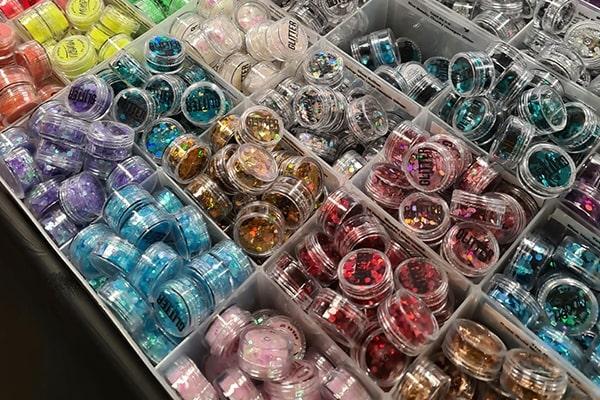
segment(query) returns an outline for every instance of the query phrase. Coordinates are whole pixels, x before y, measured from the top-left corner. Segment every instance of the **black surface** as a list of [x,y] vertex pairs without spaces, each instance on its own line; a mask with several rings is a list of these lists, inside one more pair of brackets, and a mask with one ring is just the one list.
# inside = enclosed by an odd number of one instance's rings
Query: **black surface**
[[0,189],[0,310],[2,318],[0,322],[0,366],[0,399],[160,399],[168,397],[123,338],[68,269],[62,263],[8,195]]

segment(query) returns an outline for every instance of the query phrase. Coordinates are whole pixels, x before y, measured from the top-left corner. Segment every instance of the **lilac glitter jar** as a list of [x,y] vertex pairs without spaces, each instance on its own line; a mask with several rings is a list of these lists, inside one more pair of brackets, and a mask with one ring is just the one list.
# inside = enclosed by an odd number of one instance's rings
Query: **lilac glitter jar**
[[30,189],[41,181],[41,174],[33,157],[27,149],[19,147],[9,153],[0,160],[0,175],[14,192],[17,197],[22,199]]
[[46,114],[41,119],[39,123],[39,133],[41,137],[49,140],[58,141],[77,147],[83,146],[89,129],[89,124],[88,122],[71,117],[54,114]]
[[108,111],[111,107],[114,95],[111,86],[100,78],[94,75],[85,75],[75,80],[70,87],[66,102],[66,106],[70,113],[77,117],[88,120],[94,120],[102,118]]
[[42,216],[51,208],[59,202],[59,188],[61,181],[59,178],[54,178],[41,183],[35,186],[26,197],[25,202],[26,205],[37,219]]
[[52,100],[48,102],[41,105],[33,112],[28,121],[27,126],[29,132],[32,136],[37,137],[39,136],[40,124],[44,116],[49,114],[65,116],[69,116],[69,112],[63,103],[56,100]]
[[107,182],[108,189],[117,190],[131,183],[136,183],[141,184],[153,175],[154,171],[150,165],[145,160],[139,156],[133,156],[116,165],[115,167],[108,177]]
[[102,214],[102,212],[106,197],[103,185],[98,178],[89,172],[85,171],[66,180],[60,185],[59,192],[60,205],[63,210],[75,223],[84,224],[91,222]]
[[36,159],[45,176],[70,175],[79,172],[83,166],[84,154],[82,149],[67,144],[45,139],[41,139],[39,143],[36,155]]
[[4,156],[14,149],[18,147],[22,147],[28,149],[32,154],[36,151],[36,147],[33,141],[24,129],[20,127],[15,127],[5,130],[0,136],[0,157]]
[[131,155],[135,134],[132,128],[124,124],[110,121],[97,121],[91,124],[85,149],[87,153],[85,163],[85,168],[101,178],[106,179],[117,163],[124,160]]
[[56,207],[51,210],[39,221],[45,230],[57,244],[58,246],[62,246],[76,235],[78,231],[77,227],[59,207]]

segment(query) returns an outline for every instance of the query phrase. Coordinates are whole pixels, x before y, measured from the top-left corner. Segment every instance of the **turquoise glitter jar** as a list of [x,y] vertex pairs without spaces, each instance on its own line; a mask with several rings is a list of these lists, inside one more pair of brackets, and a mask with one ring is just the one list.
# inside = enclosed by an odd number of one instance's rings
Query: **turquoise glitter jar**
[[486,143],[493,139],[491,136],[492,129],[496,123],[497,117],[496,108],[490,99],[483,97],[473,97],[460,100],[455,109],[452,124],[455,129],[463,134],[467,138],[480,144]]
[[542,306],[545,316],[550,324],[570,336],[576,336],[592,328],[597,323],[599,310],[598,302],[594,293],[588,286],[583,283],[564,274],[555,274],[545,281],[539,290],[537,297],[538,303]]
[[546,85],[542,85],[526,91],[525,91],[517,102],[516,109],[517,114],[523,119],[534,125],[538,131],[539,135],[549,134],[565,129],[567,122],[567,112],[563,101],[558,92]]
[[183,273],[198,282],[204,283],[209,289],[214,300],[214,304],[217,306],[226,300],[231,294],[235,288],[232,283],[231,274],[225,263],[217,259],[208,253],[206,253],[198,257],[192,259],[185,267]]
[[157,35],[146,41],[145,48],[145,58],[148,69],[153,73],[176,73],[181,69],[185,56],[185,49],[183,43],[175,37],[167,35]]
[[583,280],[590,285],[596,290],[600,290],[600,254],[592,245],[582,238],[577,238],[567,234],[557,248],[554,254],[554,259],[560,266],[564,267],[577,274]]
[[151,194],[137,184],[131,184],[114,191],[112,194],[107,200],[104,206],[103,213],[103,217],[107,224],[115,231],[119,231],[123,223],[129,216],[131,212],[137,208],[154,203],[155,201]]
[[577,102],[565,103],[567,118],[565,129],[552,133],[550,136],[551,140],[562,147],[570,153],[580,153],[589,150],[597,142],[600,131],[599,119],[596,113],[583,103]]
[[184,80],[178,76],[174,75],[161,74],[152,76],[145,84],[144,89],[153,97],[154,97],[158,105],[158,114],[162,116],[167,116],[177,114],[180,110],[182,96],[187,86]]
[[150,95],[147,91],[137,88],[130,88],[122,91],[115,97],[111,111],[111,115],[114,120],[125,124],[129,126],[137,132],[143,131],[158,118],[158,104],[154,97]]
[[169,236],[175,224],[174,218],[169,214],[160,209],[154,202],[135,209],[130,212],[128,217],[123,222],[119,231],[120,235],[143,251],[147,249],[152,244],[156,242],[163,241]]
[[203,81],[192,84],[186,89],[182,96],[181,108],[184,115],[187,120],[194,125],[201,127],[206,127],[210,125],[225,114],[226,110],[226,98],[222,89],[214,83]]
[[172,214],[175,213],[184,207],[183,203],[181,201],[177,195],[169,188],[166,187],[159,190],[153,194],[156,200],[158,205],[165,211]]
[[90,254],[90,261],[93,267],[107,276],[112,276],[119,274],[126,276],[134,269],[140,258],[141,254],[131,243],[117,236],[105,238],[99,239],[99,243]]
[[373,69],[381,65],[394,65],[400,60],[400,56],[393,32],[389,29],[383,29],[355,39],[351,42],[350,47],[352,56],[362,64],[371,69]]
[[555,247],[547,240],[541,236],[535,233],[531,233],[524,237],[514,253],[508,266],[504,274],[521,285],[524,289],[529,290],[533,289],[542,270],[553,255]]
[[449,68],[450,78],[450,82],[454,91],[458,94],[464,97],[472,97],[486,95],[491,91],[495,82],[496,73],[493,60],[489,55],[484,52],[466,52],[457,54],[451,59]]
[[117,236],[105,223],[97,223],[89,226],[79,232],[72,241],[69,246],[70,257],[73,262],[86,279],[94,279],[103,276],[102,272],[93,266],[91,260],[90,255],[99,244],[101,240],[105,241]]
[[518,165],[532,141],[535,135],[535,128],[530,124],[514,116],[509,116],[495,134],[495,138],[489,152],[491,160],[500,164],[509,169],[513,169]]
[[154,318],[149,318],[141,328],[134,334],[133,338],[144,353],[153,363],[157,364],[174,350],[179,341],[174,339],[161,329]]
[[135,87],[143,87],[145,83],[151,76],[147,69],[142,65],[130,54],[124,51],[120,51],[113,60],[109,62],[109,66],[122,80]]
[[444,83],[448,81],[449,77],[449,72],[450,60],[444,57],[431,57],[424,62],[423,65],[426,71]]
[[143,295],[150,301],[154,300],[153,295],[155,288],[164,282],[173,278],[179,273],[183,266],[183,261],[176,251],[168,245],[162,242],[157,242],[150,246],[141,256],[136,266],[131,272],[129,276],[130,281],[139,291]]
[[526,65],[524,57],[518,49],[504,42],[497,42],[492,44],[485,50],[492,59],[494,63],[497,75],[501,75],[506,69],[516,64],[525,67]]
[[540,143],[533,146],[527,151],[518,167],[518,177],[523,186],[538,196],[545,198],[557,197],[562,193],[570,189],[575,180],[576,168],[572,159],[564,150],[557,146],[549,144]]
[[145,151],[157,164],[161,164],[164,153],[169,144],[178,137],[185,134],[185,128],[177,121],[171,118],[160,118],[152,123],[148,129],[142,134],[142,146]]
[[253,273],[254,269],[249,258],[240,247],[230,240],[225,240],[216,244],[209,252],[213,256],[226,264],[231,274],[234,287],[238,287]]
[[151,311],[149,305],[143,298],[127,280],[119,275],[105,282],[97,291],[100,297],[123,324],[125,328],[129,333],[133,333],[142,327],[144,323],[150,316]]
[[584,360],[584,355],[582,350],[577,343],[563,332],[548,325],[543,325],[538,328],[535,331],[536,336],[570,363],[576,367],[582,367]]
[[509,312],[525,326],[529,326],[537,321],[542,313],[541,308],[533,296],[526,290],[517,283],[503,275],[495,274],[487,285],[486,291],[489,297],[493,299],[495,303],[499,305]]
[[517,63],[514,63],[506,68],[502,74],[498,76],[489,96],[501,107],[509,105],[518,97],[529,84],[533,77],[533,73],[528,70],[525,66]]
[[206,251],[210,248],[211,244],[208,228],[203,216],[197,208],[190,205],[183,208],[173,215],[176,221],[174,228],[175,243],[175,247],[180,255],[186,259],[189,259],[202,252]]

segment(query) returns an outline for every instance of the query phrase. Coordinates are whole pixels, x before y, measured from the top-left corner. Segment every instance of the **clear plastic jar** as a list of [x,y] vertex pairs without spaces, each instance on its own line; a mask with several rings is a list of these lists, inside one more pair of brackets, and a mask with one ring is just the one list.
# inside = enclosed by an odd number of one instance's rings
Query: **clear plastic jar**
[[91,42],[87,37],[79,35],[73,35],[63,39],[54,46],[51,52],[51,57],[53,64],[57,70],[63,73],[67,78],[72,79],[79,76],[95,66],[97,62],[97,57],[96,52]]
[[207,167],[210,156],[210,148],[205,144],[196,136],[191,134],[187,134],[178,137],[171,142],[164,152],[162,162],[163,167],[167,173],[181,183],[189,183],[198,175],[204,171]]
[[357,215],[362,214],[364,207],[355,197],[344,188],[340,188],[329,195],[321,207],[317,210],[317,217],[318,223],[328,235],[333,236],[340,225],[345,221]]
[[520,234],[526,226],[528,222],[527,215],[525,209],[517,199],[511,195],[500,192],[492,192],[485,195],[503,201],[506,205],[506,211],[502,220],[501,228],[492,230],[498,240],[500,245],[508,244],[514,241]]
[[421,398],[426,399],[438,399],[447,394],[452,382],[447,374],[435,364],[425,359],[414,362],[402,377],[398,387],[398,395],[403,399]]
[[83,119],[94,120],[102,118],[109,110],[113,100],[113,92],[111,87],[105,82],[99,78],[93,75],[86,75],[76,80],[71,84],[66,103],[67,108],[72,115]]
[[138,207],[128,212],[129,215],[125,218],[118,233],[141,250],[144,251],[153,243],[166,240],[175,225],[175,221],[173,217],[160,209],[154,202],[146,205]]
[[225,81],[229,83],[237,89],[242,90],[246,78],[255,62],[251,57],[243,53],[236,52],[232,54],[225,59],[218,69],[219,73]]
[[451,59],[449,68],[450,76],[450,81],[454,91],[458,94],[464,97],[472,97],[485,95],[491,92],[494,84],[496,75],[494,63],[491,57],[487,54],[483,52],[466,52],[457,54]]
[[538,59],[540,63],[555,72],[573,81],[577,81],[581,77],[585,70],[585,65],[580,55],[574,50],[566,45],[560,44],[548,44],[541,49],[538,55]]
[[372,397],[367,392],[365,388],[358,379],[345,369],[341,367],[338,367],[328,373],[326,377],[324,378],[321,392],[324,400],[368,400]]
[[505,106],[513,104],[514,100],[523,92],[533,78],[533,73],[520,64],[515,63],[506,68],[502,74],[498,76],[491,92],[490,96],[499,106],[501,108]]
[[31,153],[26,149],[21,147],[17,147],[0,160],[0,175],[17,196],[22,199],[27,193],[31,189],[37,184],[41,182],[41,174]]
[[212,66],[216,66],[222,60],[231,54],[241,49],[243,44],[243,36],[241,32],[227,15],[218,15],[205,20],[203,24],[196,30],[191,35],[188,39],[188,43],[197,50],[206,63]]
[[124,160],[130,155],[134,140],[135,134],[134,130],[128,126],[117,122],[107,121],[96,121],[91,124],[87,134],[86,153],[89,155],[106,160],[117,162]]
[[218,396],[215,389],[205,377],[193,361],[185,355],[177,359],[166,369],[165,376],[172,388],[180,395],[182,399],[188,400],[198,398],[209,400],[217,400]]
[[399,207],[399,220],[403,226],[420,239],[432,245],[438,243],[441,238],[445,235],[451,224],[450,215],[448,205],[443,199],[435,195],[430,195],[418,192],[409,195],[403,200]]
[[487,274],[495,265],[499,258],[500,254],[499,244],[493,233],[485,227],[467,222],[463,222],[455,225],[448,231],[442,242],[440,249],[441,255],[459,272],[468,277],[475,278],[481,277]]
[[89,255],[91,265],[97,270],[109,277],[121,275],[126,276],[132,273],[141,257],[141,253],[136,248],[136,247],[124,239],[117,236],[110,236],[107,238],[100,238],[98,244],[94,248]]
[[267,190],[262,195],[262,200],[274,205],[281,211],[284,218],[286,229],[296,229],[302,226],[311,214],[314,208],[314,202],[312,194],[301,180],[297,178],[288,176],[279,176]]
[[368,163],[367,160],[354,150],[349,150],[342,154],[335,162],[332,167],[338,173],[345,179],[349,179],[353,176]]
[[266,150],[259,146],[251,144],[243,144],[233,153],[227,162],[227,175],[228,181],[234,188],[243,193],[258,194],[264,193],[276,179],[278,175],[278,167],[276,162],[272,155]]
[[403,170],[406,171],[406,176],[411,185],[421,191],[428,193],[442,191],[448,188],[454,181],[460,172],[459,166],[452,153],[448,148],[441,144],[433,142],[424,142],[412,146],[408,152],[404,155]]
[[473,193],[482,193],[496,178],[499,174],[493,167],[493,165],[481,157],[478,157],[467,169],[456,183],[455,188],[458,189]]
[[186,188],[186,190],[191,197],[195,199],[198,204],[207,212],[210,217],[218,221],[227,217],[232,211],[233,205],[227,196],[216,183],[207,176],[203,174],[199,174]]
[[344,62],[342,57],[337,53],[325,49],[313,51],[303,63],[301,69],[302,74],[308,84],[328,86],[334,88],[338,87],[341,84],[344,77]]
[[460,132],[466,137],[471,140],[482,145],[493,139],[492,131],[497,121],[497,109],[491,100],[486,97],[476,97],[472,98],[465,98],[459,101],[455,109],[452,124],[455,129]]
[[298,260],[302,265],[307,273],[316,278],[321,284],[328,285],[337,280],[337,271],[340,258],[333,240],[331,237],[322,232],[314,232],[309,234],[304,239],[296,248],[296,255]]
[[541,308],[534,297],[520,285],[504,275],[495,274],[486,286],[486,292],[491,299],[497,304],[506,310],[510,313],[525,326],[529,326],[535,323],[542,314]]
[[321,399],[320,392],[321,383],[318,371],[315,365],[311,362],[303,360],[294,360],[292,368],[287,377],[280,381],[267,381],[263,388],[264,392],[273,399],[280,399],[301,398],[307,400],[317,400]]
[[346,119],[350,130],[362,143],[367,143],[385,135],[388,131],[388,122],[385,110],[379,101],[374,97],[370,95],[366,95],[350,102],[346,110]]
[[306,85],[297,92],[293,100],[293,109],[296,119],[300,125],[306,128],[317,131],[329,131],[334,132],[340,130],[343,126],[345,122],[345,115],[348,104],[346,100],[342,94],[328,87],[311,85]]
[[123,325],[128,332],[133,333],[139,330],[147,319],[151,316],[151,310],[148,304],[143,298],[124,277],[116,276],[110,279],[97,289],[98,296],[101,298]]
[[513,169],[519,164],[535,135],[535,128],[530,124],[514,116],[510,116],[499,129],[496,136],[489,153],[492,160],[502,165],[508,169]]
[[182,96],[181,109],[187,121],[198,127],[207,127],[213,123],[227,112],[227,100],[223,91],[220,87],[213,83],[205,81],[201,81],[188,86]]
[[335,232],[334,240],[338,248],[339,254],[346,254],[353,250],[368,248],[378,250],[385,252],[389,246],[390,238],[385,228],[375,216],[370,214],[360,214],[349,218],[345,218],[337,228]]
[[398,70],[398,68],[387,65],[381,65],[375,69],[374,73],[388,83],[394,87],[402,92],[407,93],[410,87],[408,82],[405,78],[403,74]]
[[589,21],[581,21],[571,26],[565,34],[565,42],[572,46],[581,57],[586,67],[590,69],[598,69],[600,66],[600,54],[597,53],[596,47],[593,43],[600,34],[600,30],[597,22]]
[[228,400],[263,400],[261,393],[254,384],[251,378],[245,374],[242,370],[237,367],[233,367],[221,373],[214,381],[213,385],[218,391],[222,397]]
[[374,200],[384,208],[397,209],[400,207],[403,200],[411,190],[412,186],[408,181],[404,172],[401,168],[389,163],[377,163],[372,165],[372,169],[365,183],[364,188],[365,192]]
[[181,106],[181,100],[187,85],[182,79],[176,75],[158,74],[160,75],[154,75],[145,83],[144,88],[156,101],[158,108],[158,114],[162,116],[167,116],[179,113]]
[[573,19],[576,13],[576,4],[574,0],[538,0],[535,10],[534,16],[536,25],[542,28],[543,30],[553,34],[558,34],[563,32]]
[[509,44],[502,42],[491,43],[486,50],[486,51],[493,61],[496,69],[496,73],[499,77],[507,69],[515,65],[518,65],[524,68],[526,65],[525,59],[519,50]]
[[[175,248],[182,257],[189,259],[201,253],[208,251],[211,246],[211,241],[207,224],[202,214],[196,207],[189,205],[182,208],[171,216],[176,220],[171,233],[173,239]],[[221,264],[216,259],[212,258],[208,264],[212,267],[216,267],[217,264]],[[212,290],[216,299],[216,291]],[[203,255],[209,257],[205,252]],[[219,265],[222,270],[222,265]]]
[[174,19],[169,31],[171,35],[172,35],[180,40],[186,40],[201,26],[202,21],[198,13],[192,11],[188,11],[178,16]]
[[564,150],[557,146],[549,144],[540,143],[533,146],[527,151],[518,167],[518,177],[523,186],[538,196],[545,198],[557,197],[562,193],[570,189],[574,182],[575,178],[576,168],[572,159]]
[[271,150],[282,140],[284,129],[284,125],[282,120],[277,113],[266,107],[262,106],[253,106],[244,111],[240,118],[240,129],[234,132],[236,139],[239,144],[250,143],[261,146],[267,149]]
[[286,376],[290,371],[292,367],[292,345],[290,339],[281,331],[270,327],[262,326],[246,329],[240,336],[239,350],[238,352],[240,368],[250,376],[255,379],[260,380],[280,380]]
[[405,94],[422,106],[426,106],[434,100],[438,94],[442,92],[445,88],[445,85],[437,78],[429,74],[425,75],[412,86]]
[[401,58],[395,41],[395,37],[391,29],[383,29],[355,39],[350,43],[350,50],[353,57],[368,68],[373,69],[381,65],[388,64],[394,65]]
[[448,277],[445,271],[431,259],[420,257],[408,259],[399,264],[394,271],[394,278],[395,284],[398,289],[403,288],[411,292],[424,301],[431,311],[435,314],[442,310],[446,305],[448,301],[449,291]]
[[518,33],[520,29],[513,19],[512,20],[508,14],[494,10],[486,10],[476,16],[473,20],[473,22],[485,30],[504,40],[508,41]]
[[112,107],[111,113],[112,117],[115,121],[123,123],[131,127],[137,132],[143,131],[153,122],[158,118],[158,105],[155,99],[147,91],[137,88],[131,88],[121,91],[115,98]]
[[308,48],[308,37],[304,27],[295,19],[289,17],[285,17],[270,25],[266,33],[266,45],[269,50],[270,55],[276,60],[281,61],[287,61],[303,55]]
[[249,254],[260,257],[265,257],[271,254],[283,244],[285,231],[285,220],[283,215],[279,209],[269,203],[258,201],[249,204],[242,208],[237,215],[234,230],[234,238],[237,244]]
[[61,183],[59,190],[59,198],[61,207],[67,216],[76,223],[81,224],[86,224],[91,222],[101,215],[106,197],[103,184],[93,175],[87,171],[69,178]]
[[266,83],[280,71],[278,67],[270,61],[262,61],[252,66],[242,84],[242,92],[249,95],[265,87]]
[[504,199],[492,197],[485,195],[474,194],[460,190],[453,190],[450,206],[450,213],[453,218],[469,222],[472,222],[492,228],[501,228],[506,210],[506,204]]
[[550,139],[570,153],[581,153],[586,151],[593,147],[597,141],[600,133],[600,120],[596,113],[583,103],[577,102],[571,102],[565,104],[567,116],[567,122],[564,130],[555,132],[550,135]]
[[403,121],[391,132],[387,140],[383,149],[384,156],[387,161],[398,166],[402,166],[404,157],[408,150],[417,144],[425,141],[429,138],[430,134],[412,122],[410,121]]

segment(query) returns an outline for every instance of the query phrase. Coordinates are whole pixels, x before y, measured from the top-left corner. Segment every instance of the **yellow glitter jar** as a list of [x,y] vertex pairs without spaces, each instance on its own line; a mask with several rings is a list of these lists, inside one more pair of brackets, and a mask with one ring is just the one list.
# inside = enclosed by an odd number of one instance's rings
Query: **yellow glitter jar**
[[76,29],[83,31],[87,31],[101,16],[104,5],[103,0],[69,0],[66,7],[65,12],[67,18]]
[[103,61],[107,60],[111,58],[120,50],[126,47],[133,39],[129,36],[124,34],[120,34],[107,39],[106,41],[99,50],[98,55],[100,60]]
[[52,50],[51,57],[53,63],[56,69],[63,73],[67,78],[72,79],[79,76],[95,66],[97,61],[97,57],[96,52],[90,41],[87,37],[80,35],[75,35],[67,37],[56,44]]
[[93,25],[86,33],[85,36],[89,39],[93,46],[96,50],[100,50],[101,48],[108,39],[116,34],[110,30],[100,23],[98,22]]
[[40,43],[44,43],[54,39],[53,34],[46,22],[40,17],[35,8],[31,8],[25,12],[15,21],[18,28],[27,36]]
[[48,0],[36,5],[34,8],[37,13],[50,29],[54,38],[59,41],[63,37],[70,26],[68,20],[62,10],[53,2]]
[[137,32],[140,27],[138,22],[125,14],[117,8],[111,5],[106,6],[99,19],[99,22],[105,27],[116,34],[120,33],[132,36]]

